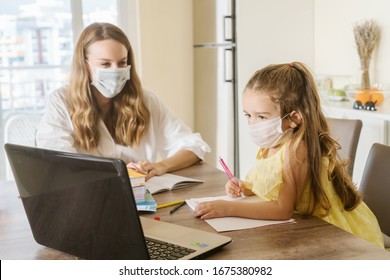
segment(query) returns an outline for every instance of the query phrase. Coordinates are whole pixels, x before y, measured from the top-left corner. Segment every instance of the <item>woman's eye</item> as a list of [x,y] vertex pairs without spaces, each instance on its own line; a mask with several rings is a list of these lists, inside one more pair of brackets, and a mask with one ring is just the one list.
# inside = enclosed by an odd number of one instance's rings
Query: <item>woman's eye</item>
[[121,66],[127,66],[127,61],[122,61],[118,64]]

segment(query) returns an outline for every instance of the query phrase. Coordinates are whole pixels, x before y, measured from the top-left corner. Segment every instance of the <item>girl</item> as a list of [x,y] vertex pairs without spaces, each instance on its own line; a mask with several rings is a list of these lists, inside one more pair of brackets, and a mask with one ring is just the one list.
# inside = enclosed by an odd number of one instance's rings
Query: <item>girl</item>
[[[156,95],[143,89],[136,70],[134,55],[129,40],[121,29],[109,23],[93,23],[83,31],[75,48],[69,86],[61,88],[49,96],[45,112],[36,135],[37,145],[46,148],[107,157],[119,158],[135,169],[147,174],[147,178],[183,168],[202,160],[209,148],[199,134],[195,134],[170,111]],[[156,163],[157,158],[162,159]]]
[[193,213],[203,219],[226,216],[237,216],[258,219],[267,219],[280,220],[289,219],[295,211],[300,214],[318,217],[377,245],[384,248],[383,238],[376,218],[358,194],[346,169],[347,162],[341,162],[337,156],[337,151],[341,146],[331,138],[326,120],[322,112],[314,78],[308,69],[301,63],[296,62],[289,64],[270,65],[256,72],[248,82],[243,94],[243,110],[248,120],[250,137],[260,148],[256,158],[255,166],[250,170],[244,182],[234,178],[225,185],[228,196],[257,195],[266,201],[253,203],[234,201],[214,201],[200,203]]

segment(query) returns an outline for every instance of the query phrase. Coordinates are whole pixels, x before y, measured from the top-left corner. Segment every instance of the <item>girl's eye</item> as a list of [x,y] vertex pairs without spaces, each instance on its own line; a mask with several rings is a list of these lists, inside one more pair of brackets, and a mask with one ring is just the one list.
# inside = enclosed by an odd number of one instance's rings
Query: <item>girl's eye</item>
[[119,65],[122,66],[127,66],[127,61],[123,61],[119,62]]
[[110,63],[106,62],[108,63],[102,63],[101,66],[106,68],[109,67],[110,67]]
[[261,115],[258,115],[257,118],[259,119],[263,119],[262,120],[267,118]]
[[246,113],[243,115],[247,118],[250,118],[251,117],[250,114]]

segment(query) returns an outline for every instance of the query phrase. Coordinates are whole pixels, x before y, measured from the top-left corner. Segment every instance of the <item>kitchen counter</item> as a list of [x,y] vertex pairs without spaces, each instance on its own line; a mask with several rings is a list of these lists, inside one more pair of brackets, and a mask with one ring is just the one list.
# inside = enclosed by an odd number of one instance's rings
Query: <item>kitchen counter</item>
[[334,101],[326,100],[326,98],[322,98],[321,103],[322,101],[322,107],[325,113],[336,113],[350,115],[357,116],[361,119],[368,118],[372,118],[390,121],[390,95],[382,105],[376,107],[377,111],[373,111],[361,110],[353,109],[353,105],[354,101]]

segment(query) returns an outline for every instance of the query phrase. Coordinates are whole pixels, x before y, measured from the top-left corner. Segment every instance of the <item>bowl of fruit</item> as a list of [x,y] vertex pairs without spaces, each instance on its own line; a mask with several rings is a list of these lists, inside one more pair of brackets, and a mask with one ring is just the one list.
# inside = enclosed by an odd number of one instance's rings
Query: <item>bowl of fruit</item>
[[341,101],[348,100],[346,92],[344,89],[339,89],[331,88],[330,90],[329,88],[328,94],[329,100],[334,101]]
[[383,104],[385,100],[389,100],[390,92],[390,85],[375,84],[369,89],[363,89],[358,85],[350,85],[346,87],[346,91],[347,95],[350,99],[354,101],[354,109],[363,109],[373,111],[375,111],[377,107]]

